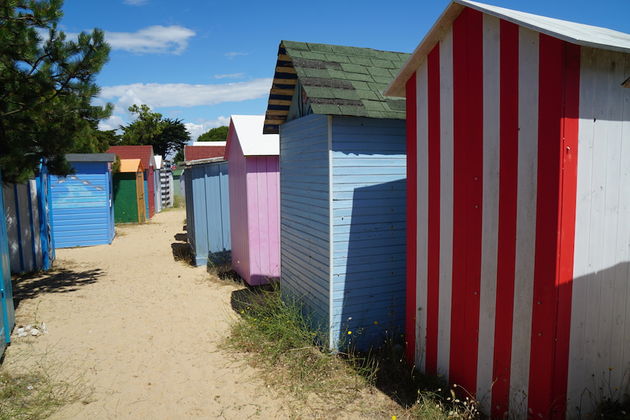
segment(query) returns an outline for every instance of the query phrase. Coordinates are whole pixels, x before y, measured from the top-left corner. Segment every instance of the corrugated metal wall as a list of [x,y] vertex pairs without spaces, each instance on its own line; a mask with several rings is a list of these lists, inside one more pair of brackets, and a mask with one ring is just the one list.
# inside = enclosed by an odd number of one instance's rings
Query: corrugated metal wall
[[186,185],[186,192],[187,235],[195,257],[194,261],[196,265],[206,265],[209,259],[216,261],[222,261],[227,258],[227,254],[231,249],[229,203],[228,168],[227,162],[218,162],[195,165],[187,168],[184,173]]
[[75,162],[71,164],[77,173],[64,177],[51,176],[52,209],[53,229],[56,248],[110,244],[114,236],[112,188],[111,173],[108,168],[108,164],[101,162]]
[[330,278],[330,210],[329,199],[330,181],[329,176],[328,117],[320,115],[311,115],[284,124],[280,127],[281,251],[281,288],[284,295],[302,299],[307,309],[312,315],[314,323],[324,328],[328,328],[329,318]]
[[332,204],[333,218],[331,332],[332,342],[350,340],[360,346],[378,344],[385,334],[402,333],[404,325],[406,262],[406,141],[404,121],[348,117],[332,117]]

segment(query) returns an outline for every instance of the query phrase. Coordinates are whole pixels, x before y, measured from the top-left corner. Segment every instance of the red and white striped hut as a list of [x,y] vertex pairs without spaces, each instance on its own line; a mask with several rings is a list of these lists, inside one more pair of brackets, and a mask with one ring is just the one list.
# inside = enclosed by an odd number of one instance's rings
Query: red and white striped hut
[[630,75],[630,35],[606,29],[553,19],[462,0],[450,4],[387,90],[387,96],[406,96],[408,145],[408,282],[407,315],[408,356],[423,371],[440,374],[474,394],[493,418],[509,413],[516,418],[565,418],[587,413],[603,398],[624,398],[628,394],[630,375],[630,91],[625,86]]

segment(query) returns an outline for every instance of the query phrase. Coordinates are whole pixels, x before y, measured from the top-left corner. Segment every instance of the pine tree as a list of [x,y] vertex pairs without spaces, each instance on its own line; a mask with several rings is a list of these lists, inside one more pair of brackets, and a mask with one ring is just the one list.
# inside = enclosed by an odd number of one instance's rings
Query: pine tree
[[96,133],[98,121],[111,115],[112,108],[109,104],[105,107],[93,106],[91,101],[100,93],[94,77],[107,61],[110,49],[101,30],[96,29],[90,34],[81,32],[75,40],[70,40],[57,28],[62,15],[62,0],[0,0],[0,168],[5,181],[23,181],[34,174],[42,158],[47,158],[50,173],[65,175],[71,170],[65,158],[66,153],[77,151],[101,151],[102,135]]

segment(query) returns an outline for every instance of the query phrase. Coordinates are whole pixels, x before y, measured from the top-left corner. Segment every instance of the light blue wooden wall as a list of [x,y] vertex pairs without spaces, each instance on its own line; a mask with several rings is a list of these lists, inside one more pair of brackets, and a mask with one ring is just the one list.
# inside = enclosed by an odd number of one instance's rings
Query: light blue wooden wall
[[332,264],[331,339],[333,347],[338,340],[342,346],[348,340],[362,348],[379,343],[386,334],[402,333],[404,325],[406,274],[406,149],[405,121],[334,116],[332,120],[332,189],[333,229]]
[[317,115],[309,115],[280,126],[281,249],[281,290],[285,296],[302,300],[314,323],[326,329],[329,322],[330,284],[330,229],[328,120],[327,116]]
[[194,254],[194,263],[199,266],[207,264],[208,260],[219,263],[225,261],[231,249],[229,203],[228,167],[227,162],[216,162],[194,165],[186,168],[184,172],[186,196],[187,236]]
[[406,262],[406,177],[405,122],[398,120],[381,120],[365,118],[310,115],[280,125],[281,227],[281,285],[283,293],[301,299],[307,312],[319,321],[332,349],[350,344],[363,348],[380,344],[386,334],[402,333],[404,325]]
[[108,168],[108,162],[71,162],[76,173],[66,177],[50,176],[51,186],[53,232],[56,248],[61,248],[110,244],[114,236],[114,227],[112,205],[112,191],[111,172]]

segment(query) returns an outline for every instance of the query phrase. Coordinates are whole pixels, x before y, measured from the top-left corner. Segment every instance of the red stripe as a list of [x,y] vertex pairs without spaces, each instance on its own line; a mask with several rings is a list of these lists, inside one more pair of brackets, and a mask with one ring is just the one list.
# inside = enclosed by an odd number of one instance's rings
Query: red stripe
[[509,395],[514,297],[517,216],[518,154],[518,143],[519,57],[519,26],[501,19],[500,26],[500,168],[499,191],[498,247],[497,264],[496,315],[495,324],[492,401],[492,418],[502,418],[509,408]]
[[427,59],[428,71],[428,246],[427,277],[428,281],[427,288],[427,328],[426,351],[426,373],[431,374],[437,374],[437,352],[439,297],[439,269],[440,247],[440,58],[439,43],[429,54]]
[[461,385],[470,393],[474,395],[476,388],[478,345],[479,311],[480,302],[479,297],[481,264],[483,141],[483,53],[482,49],[483,17],[481,12],[466,8],[454,22],[453,27],[454,136],[453,258],[450,367],[449,368],[451,382]]
[[[576,157],[565,145],[577,152],[577,112],[579,89],[579,61],[573,48],[569,48],[564,41],[540,34],[540,53],[538,167],[537,217],[531,350],[530,361],[529,407],[535,417],[564,417],[565,396],[568,365],[568,339],[570,323],[570,307],[574,224],[575,220]],[[555,353],[564,348],[565,354]],[[566,164],[563,174],[560,169]],[[556,344],[557,338],[563,341]],[[571,137],[563,139],[564,134]],[[564,366],[557,366],[564,361]]]
[[406,98],[407,162],[407,271],[406,310],[407,314],[405,326],[406,340],[406,358],[410,363],[415,364],[416,299],[417,239],[417,98],[416,73],[406,82]]
[[580,47],[565,42],[564,107],[563,116],[561,120],[562,142],[560,163],[562,167],[560,185],[560,221],[559,256],[557,288],[558,298],[557,308],[556,346],[553,376],[554,380],[552,387],[553,414],[554,418],[563,418],[566,411],[566,399],[568,375],[573,271],[574,261],[575,223],[577,187],[578,144],[580,74]]

